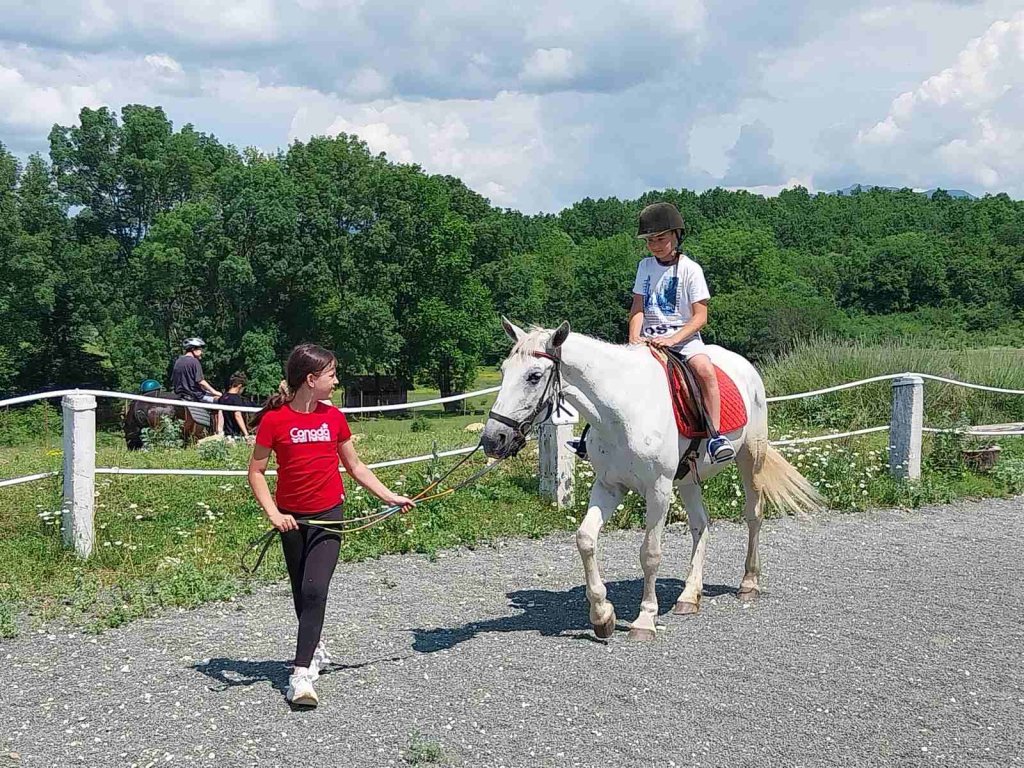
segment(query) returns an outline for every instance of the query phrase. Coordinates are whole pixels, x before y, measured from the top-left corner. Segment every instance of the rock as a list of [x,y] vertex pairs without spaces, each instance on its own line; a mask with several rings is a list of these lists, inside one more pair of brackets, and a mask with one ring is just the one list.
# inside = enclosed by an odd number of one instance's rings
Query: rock
[[467,425],[464,429],[464,431],[473,432],[473,433],[482,431],[485,427],[485,423],[475,422]]

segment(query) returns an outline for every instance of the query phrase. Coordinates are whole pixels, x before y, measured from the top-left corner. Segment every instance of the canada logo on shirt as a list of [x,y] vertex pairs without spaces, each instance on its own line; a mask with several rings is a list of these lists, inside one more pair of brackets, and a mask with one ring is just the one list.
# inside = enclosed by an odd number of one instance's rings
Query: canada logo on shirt
[[331,436],[329,426],[325,421],[319,428],[313,429],[303,429],[296,427],[291,429],[289,435],[293,444],[316,442],[331,442]]

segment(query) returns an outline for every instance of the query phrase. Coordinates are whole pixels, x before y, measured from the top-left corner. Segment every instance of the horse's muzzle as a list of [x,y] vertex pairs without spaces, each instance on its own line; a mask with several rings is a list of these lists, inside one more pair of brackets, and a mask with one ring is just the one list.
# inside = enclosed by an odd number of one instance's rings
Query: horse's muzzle
[[517,432],[493,419],[489,419],[481,436],[481,446],[486,456],[490,458],[503,459],[513,457],[518,454],[525,444],[525,440]]

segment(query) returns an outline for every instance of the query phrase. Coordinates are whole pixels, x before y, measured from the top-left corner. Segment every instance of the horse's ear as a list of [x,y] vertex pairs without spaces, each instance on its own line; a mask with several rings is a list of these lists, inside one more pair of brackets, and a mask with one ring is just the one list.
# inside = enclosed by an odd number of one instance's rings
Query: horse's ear
[[570,332],[570,325],[568,321],[563,321],[559,327],[554,332],[550,338],[548,345],[549,349],[553,351],[561,347]]
[[513,342],[517,342],[525,335],[524,331],[513,323],[507,318],[507,317],[503,316],[501,318],[502,325],[506,333],[511,339]]

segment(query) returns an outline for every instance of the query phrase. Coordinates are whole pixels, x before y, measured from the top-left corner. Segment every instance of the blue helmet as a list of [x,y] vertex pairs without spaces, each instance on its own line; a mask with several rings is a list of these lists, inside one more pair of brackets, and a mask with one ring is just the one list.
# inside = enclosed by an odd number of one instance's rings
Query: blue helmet
[[161,383],[153,379],[145,379],[140,386],[140,393],[145,394],[162,389]]

